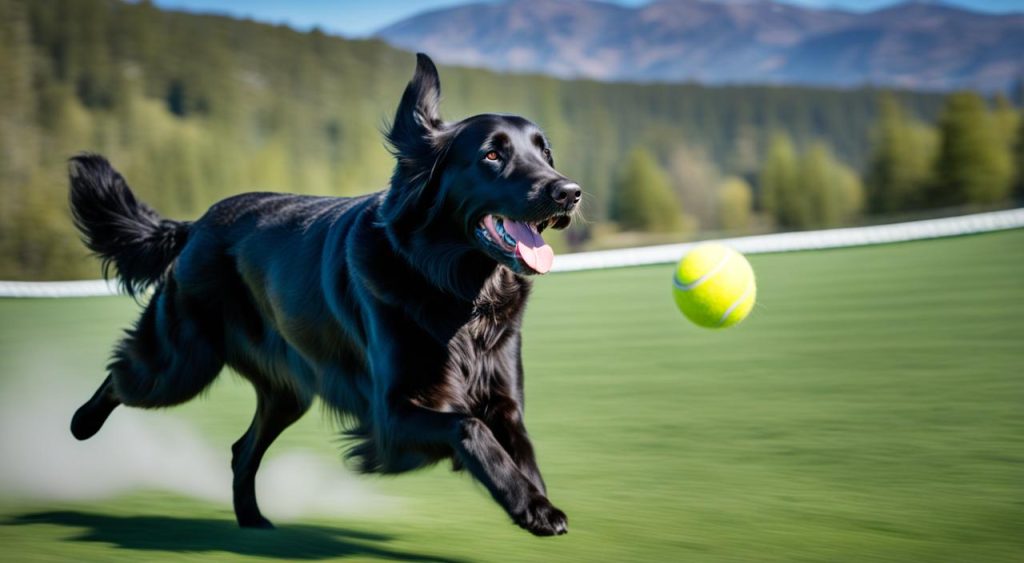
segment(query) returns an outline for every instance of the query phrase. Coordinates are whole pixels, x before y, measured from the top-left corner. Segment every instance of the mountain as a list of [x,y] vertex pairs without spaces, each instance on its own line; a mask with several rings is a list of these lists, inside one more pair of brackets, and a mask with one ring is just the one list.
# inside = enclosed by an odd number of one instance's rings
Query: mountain
[[635,8],[589,0],[508,0],[500,2],[468,4],[416,15],[380,30],[376,36],[400,48],[425,51],[446,63],[483,67],[499,71],[536,72],[562,77],[583,77],[609,81],[808,84],[846,87],[865,84],[936,90],[967,88],[989,91],[1006,89],[1024,76],[1024,14],[984,14],[933,2],[909,2],[866,13],[799,7],[770,0],[659,0]]

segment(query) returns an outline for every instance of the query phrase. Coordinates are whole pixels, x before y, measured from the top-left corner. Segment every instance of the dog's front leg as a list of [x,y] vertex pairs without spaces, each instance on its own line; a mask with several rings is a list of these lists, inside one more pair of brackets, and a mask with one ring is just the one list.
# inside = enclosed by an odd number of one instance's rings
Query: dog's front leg
[[486,422],[496,438],[518,467],[524,474],[542,493],[547,494],[546,487],[536,460],[534,450],[523,421],[521,410],[515,401],[510,400],[503,402],[496,402],[493,406],[493,413]]
[[541,488],[525,475],[484,422],[477,418],[457,413],[441,412],[408,403],[394,407],[396,428],[401,434],[403,441],[437,442],[442,440],[450,444],[459,460],[470,473],[488,489],[492,496],[507,512],[518,525],[536,535],[547,536],[567,533],[567,518],[563,512],[552,505]]
[[503,421],[493,429],[519,468],[525,475],[542,493],[546,495],[546,486],[540,471],[533,448],[524,426],[521,421]]

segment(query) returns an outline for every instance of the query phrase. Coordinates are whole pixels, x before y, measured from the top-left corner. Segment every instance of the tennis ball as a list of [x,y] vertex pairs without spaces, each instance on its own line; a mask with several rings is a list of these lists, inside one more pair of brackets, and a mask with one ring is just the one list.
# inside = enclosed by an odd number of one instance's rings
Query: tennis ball
[[716,243],[702,243],[685,254],[678,264],[673,282],[673,292],[676,304],[686,317],[699,326],[710,328],[722,328],[732,326],[743,320],[751,310],[756,300],[756,285],[753,271],[749,263],[742,254],[724,245]]

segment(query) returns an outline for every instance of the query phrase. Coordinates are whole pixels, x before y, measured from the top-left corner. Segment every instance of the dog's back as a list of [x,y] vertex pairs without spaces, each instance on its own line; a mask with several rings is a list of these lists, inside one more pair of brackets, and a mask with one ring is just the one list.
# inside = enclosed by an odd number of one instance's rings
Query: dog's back
[[[182,285],[201,287],[217,296],[225,318],[225,358],[227,363],[253,380],[270,379],[275,386],[287,386],[303,396],[344,397],[345,404],[331,404],[357,416],[366,410],[348,394],[324,393],[323,385],[332,384],[337,377],[354,378],[365,374],[366,366],[353,361],[353,351],[364,347],[359,317],[348,302],[332,303],[328,301],[340,288],[325,289],[322,285],[348,282],[347,250],[351,225],[374,214],[376,195],[353,198],[331,198],[260,193],[237,196],[218,203],[193,225],[193,232],[172,274]],[[322,372],[344,364],[350,373],[326,375]],[[343,317],[332,314],[332,310],[345,309]],[[349,318],[350,322],[340,324],[337,318]],[[206,288],[211,282],[221,286]]]

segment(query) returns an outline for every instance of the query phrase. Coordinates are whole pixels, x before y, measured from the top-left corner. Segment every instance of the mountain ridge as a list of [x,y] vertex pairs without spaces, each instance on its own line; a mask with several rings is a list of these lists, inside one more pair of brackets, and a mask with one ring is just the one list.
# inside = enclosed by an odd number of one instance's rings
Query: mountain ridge
[[429,11],[392,24],[378,31],[375,36],[401,48],[426,51],[442,62],[509,72],[536,72],[560,77],[632,82],[699,82],[711,84],[790,84],[848,87],[871,85],[942,91],[966,88],[987,91],[1005,90],[1024,77],[1024,13],[990,14],[934,2],[911,1],[862,13],[833,8],[814,9],[768,0],[719,1],[703,0],[660,0],[634,7],[589,0],[508,0],[496,3],[475,3]]

